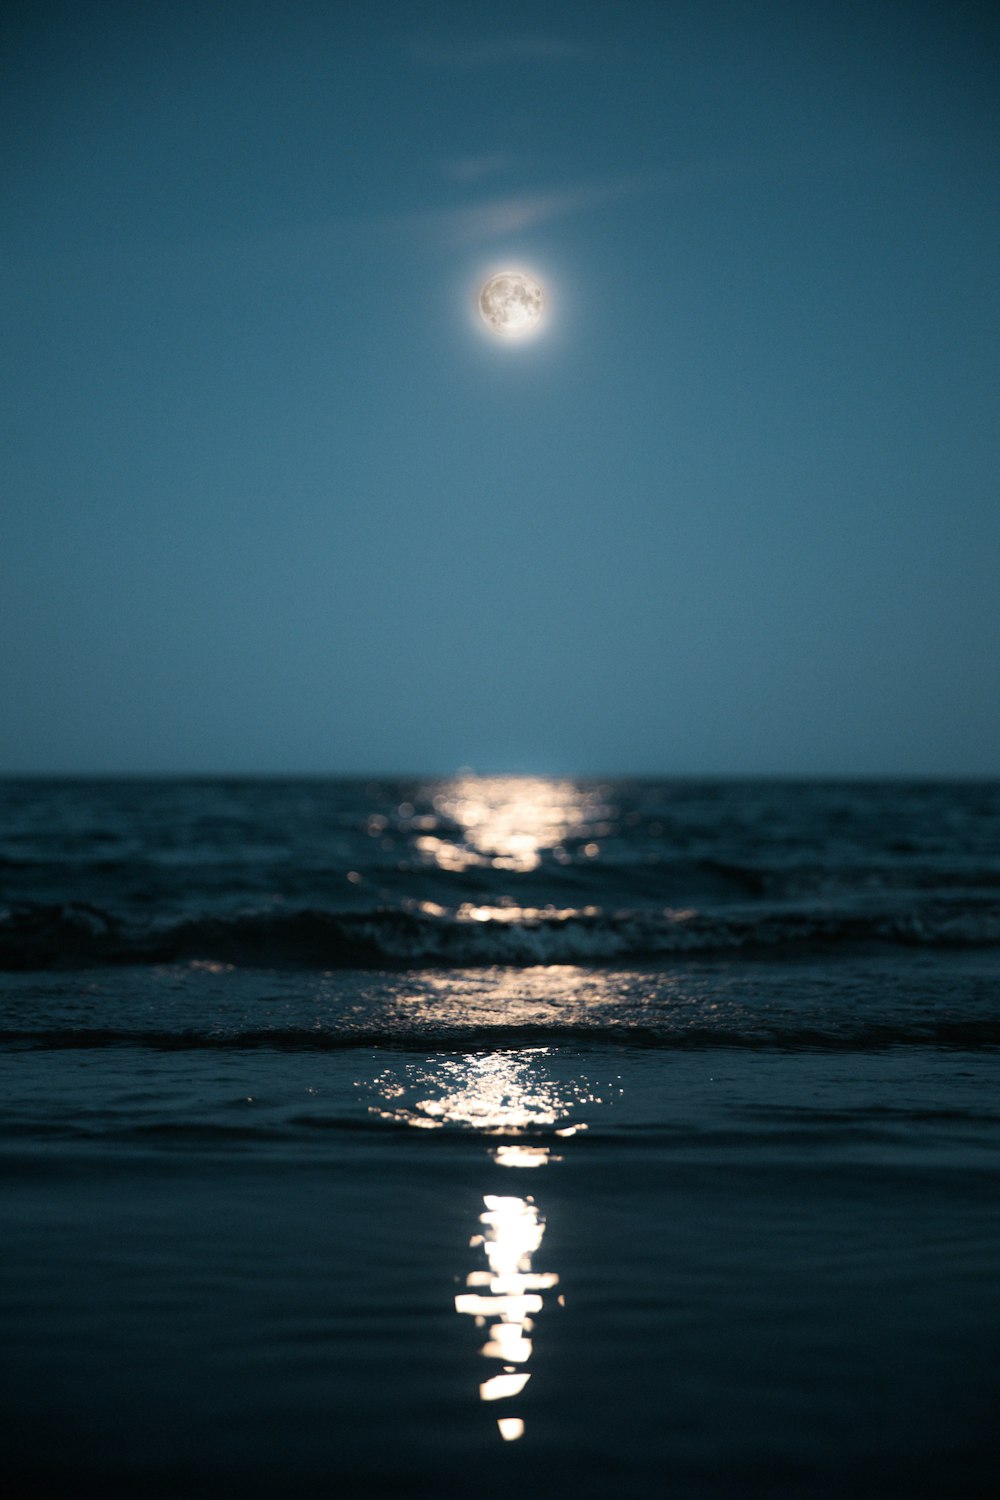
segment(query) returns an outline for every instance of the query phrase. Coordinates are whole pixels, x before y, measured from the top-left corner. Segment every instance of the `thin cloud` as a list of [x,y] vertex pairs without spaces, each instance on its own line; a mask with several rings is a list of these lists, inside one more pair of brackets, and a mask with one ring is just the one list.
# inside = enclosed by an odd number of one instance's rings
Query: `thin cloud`
[[[887,167],[901,155],[897,147],[882,143],[872,149],[845,153],[791,152],[784,156],[744,154],[691,161],[668,168],[624,175],[601,181],[493,196],[461,207],[443,209],[413,216],[409,221],[412,226],[423,229],[439,241],[458,248],[482,244],[616,201],[687,191],[698,186],[720,185],[731,179],[776,179],[807,171],[813,173],[852,165]],[[471,176],[466,185],[475,183]]]
[[489,154],[473,155],[450,159],[441,163],[441,173],[451,181],[462,184],[473,183],[505,170],[512,165],[512,156],[498,152]]
[[632,176],[596,183],[494,197],[463,208],[441,210],[422,217],[423,227],[455,247],[471,246],[513,234],[614,200],[658,190],[667,184],[664,173],[640,177]]
[[479,69],[525,62],[561,62],[585,59],[591,55],[590,50],[577,43],[553,36],[523,35],[461,42],[440,42],[417,39],[410,44],[411,57],[420,64],[446,69]]

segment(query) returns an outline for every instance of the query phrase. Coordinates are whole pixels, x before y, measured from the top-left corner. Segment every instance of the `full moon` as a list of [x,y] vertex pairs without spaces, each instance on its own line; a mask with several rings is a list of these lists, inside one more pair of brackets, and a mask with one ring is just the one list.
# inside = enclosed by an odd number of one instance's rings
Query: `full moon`
[[481,288],[479,296],[479,311],[486,325],[494,333],[507,339],[522,337],[535,331],[540,323],[545,305],[543,289],[534,278],[522,271],[504,271],[490,277]]

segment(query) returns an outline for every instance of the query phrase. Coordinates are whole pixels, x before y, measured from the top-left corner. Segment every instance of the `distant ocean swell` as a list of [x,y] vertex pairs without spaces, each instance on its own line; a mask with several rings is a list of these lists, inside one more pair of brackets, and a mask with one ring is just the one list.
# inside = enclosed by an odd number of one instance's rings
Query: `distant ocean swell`
[[702,913],[690,909],[605,912],[595,909],[524,914],[502,909],[470,919],[467,915],[386,908],[346,912],[311,908],[192,917],[166,925],[141,926],[90,904],[20,904],[0,911],[0,969],[81,968],[125,964],[156,964],[201,959],[243,966],[320,968],[417,968],[616,963],[699,954],[762,951],[773,957],[810,948],[844,949],[877,943],[947,949],[1000,946],[1000,901],[966,894],[960,897],[912,898],[905,903],[781,908]]
[[[456,892],[488,900],[517,889],[520,882],[532,889],[540,881],[552,895],[588,892],[595,900],[612,890],[638,903],[659,900],[733,900],[762,897],[777,901],[884,891],[1000,890],[1000,868],[988,863],[934,860],[915,856],[840,862],[835,858],[783,860],[661,857],[649,864],[624,856],[612,860],[562,864],[542,859],[536,872],[524,873],[492,868],[487,862],[455,869],[425,863],[401,840],[401,849],[412,857],[402,862],[372,857],[369,850],[355,851],[367,889],[381,893],[436,894],[451,899]],[[237,894],[279,887],[294,891],[298,885],[338,884],[345,877],[341,864],[319,858],[301,867],[268,860],[240,862],[214,850],[200,861],[187,853],[160,849],[146,859],[102,858],[94,853],[93,841],[67,840],[65,849],[43,850],[37,835],[32,838],[33,853],[21,855],[0,851],[0,878],[27,891],[57,888],[69,884],[132,894],[142,900],[155,899],[158,893],[215,892],[220,885]],[[8,851],[17,843],[7,839]]]

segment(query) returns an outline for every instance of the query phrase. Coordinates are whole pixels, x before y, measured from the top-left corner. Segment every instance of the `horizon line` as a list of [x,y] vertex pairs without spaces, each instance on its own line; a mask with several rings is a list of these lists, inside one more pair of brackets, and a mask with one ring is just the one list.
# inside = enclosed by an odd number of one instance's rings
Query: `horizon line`
[[451,771],[354,770],[350,771],[208,770],[0,770],[0,781],[207,781],[438,781],[465,778],[496,779],[607,781],[857,782],[1000,781],[1000,771],[707,771],[565,771],[477,769],[464,766]]

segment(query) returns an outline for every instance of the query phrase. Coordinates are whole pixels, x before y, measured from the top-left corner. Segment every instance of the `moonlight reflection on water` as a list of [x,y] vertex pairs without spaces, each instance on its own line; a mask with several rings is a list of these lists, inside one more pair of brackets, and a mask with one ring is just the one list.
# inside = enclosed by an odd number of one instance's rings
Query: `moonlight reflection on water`
[[[420,1128],[465,1127],[485,1136],[535,1134],[533,1143],[509,1142],[492,1148],[493,1163],[502,1168],[536,1169],[561,1159],[537,1139],[539,1129],[564,1139],[587,1127],[582,1121],[571,1122],[567,1111],[584,1103],[601,1104],[582,1079],[571,1083],[545,1076],[538,1066],[549,1052],[545,1047],[444,1057],[398,1070],[388,1069],[373,1082],[381,1103],[368,1106],[378,1117]],[[512,1413],[509,1403],[521,1398],[529,1382],[536,1320],[560,1279],[555,1272],[536,1269],[533,1263],[545,1233],[545,1219],[532,1195],[483,1193],[477,1229],[468,1243],[485,1261],[465,1275],[464,1288],[453,1296],[456,1313],[472,1318],[482,1334],[479,1357],[492,1363],[477,1387],[481,1403],[504,1403],[496,1420],[497,1433],[504,1442],[518,1441],[525,1432],[524,1416]]]

